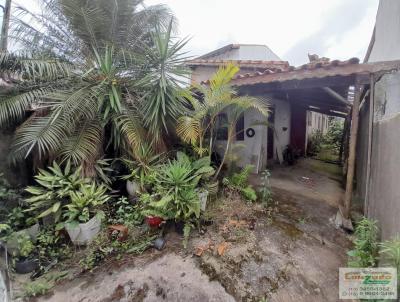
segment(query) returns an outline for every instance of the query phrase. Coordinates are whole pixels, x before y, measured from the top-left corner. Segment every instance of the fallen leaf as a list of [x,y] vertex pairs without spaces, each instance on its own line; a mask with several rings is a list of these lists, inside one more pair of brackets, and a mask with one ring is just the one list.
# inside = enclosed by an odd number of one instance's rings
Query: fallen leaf
[[224,243],[219,244],[217,250],[219,256],[223,256],[225,252],[228,247],[228,243],[226,242],[222,242]]

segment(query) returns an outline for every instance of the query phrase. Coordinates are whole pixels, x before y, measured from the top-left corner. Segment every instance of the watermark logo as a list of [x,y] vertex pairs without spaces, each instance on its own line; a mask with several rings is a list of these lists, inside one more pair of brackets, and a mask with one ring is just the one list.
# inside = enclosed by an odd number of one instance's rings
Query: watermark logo
[[339,299],[397,299],[397,268],[387,268],[381,267],[379,268],[339,268]]

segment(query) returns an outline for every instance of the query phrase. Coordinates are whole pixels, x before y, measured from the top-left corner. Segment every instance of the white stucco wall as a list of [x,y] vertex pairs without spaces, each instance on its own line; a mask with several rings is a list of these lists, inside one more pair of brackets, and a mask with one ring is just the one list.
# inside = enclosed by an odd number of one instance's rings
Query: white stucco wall
[[265,45],[245,45],[241,44],[239,48],[232,49],[229,51],[207,58],[208,59],[214,59],[235,60],[255,60],[278,61],[282,61],[270,48]]
[[274,134],[274,160],[281,160],[281,158],[277,157],[277,152],[281,153],[290,142],[290,130],[291,108],[289,102],[282,100],[277,99],[273,99],[271,102],[275,109],[275,113],[274,126],[276,137]]
[[[266,168],[267,160],[267,145],[273,142],[268,142],[268,127],[261,125],[255,126],[254,123],[258,121],[266,121],[267,118],[254,109],[252,109],[245,112],[244,117],[244,129],[253,128],[255,131],[255,135],[250,138],[245,133],[243,141],[236,141],[232,143],[232,152],[238,166],[243,167],[247,165],[252,165],[255,167],[254,172],[260,172]],[[290,141],[290,120],[291,110],[290,105],[287,101],[275,99],[271,99],[270,103],[274,108],[275,112],[274,129],[275,129],[274,142],[274,160],[282,159],[282,152],[287,144],[288,145]],[[226,145],[226,141],[220,140],[216,144],[219,153],[223,155]],[[281,156],[276,156],[278,151]],[[258,97],[263,98],[263,96]]]
[[[399,181],[400,153],[399,149],[400,139],[399,133],[400,123],[400,71],[381,76],[375,85],[374,98],[374,110],[372,136],[371,168],[368,186],[366,179],[367,153],[364,149],[368,147],[368,127],[360,127],[358,140],[356,165],[363,165],[357,168],[357,192],[360,199],[365,201],[365,194],[369,195],[364,211],[367,216],[378,221],[382,241],[393,238],[400,234],[400,192]],[[375,39],[368,62],[400,60],[400,0],[381,0],[379,6],[375,28]],[[369,121],[369,103],[360,116],[360,125],[368,125]]]
[[400,0],[381,0],[379,4],[378,12],[376,20],[375,35],[375,41],[368,62],[384,61],[397,60],[400,58]]

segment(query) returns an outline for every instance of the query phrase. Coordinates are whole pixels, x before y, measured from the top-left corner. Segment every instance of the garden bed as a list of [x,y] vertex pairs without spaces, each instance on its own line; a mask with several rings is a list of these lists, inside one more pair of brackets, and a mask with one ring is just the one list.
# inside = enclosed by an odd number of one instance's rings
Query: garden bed
[[167,246],[162,252],[151,248],[139,256],[127,255],[108,259],[91,273],[78,274],[79,269],[69,269],[71,281],[65,280],[40,301],[62,301],[68,298],[72,301],[159,301],[160,299],[168,301],[261,301],[266,298],[270,301],[334,301],[337,296],[337,268],[346,263],[346,249],[351,246],[347,236],[342,231],[334,229],[328,218],[335,213],[335,209],[323,202],[275,188],[273,197],[274,201],[267,209],[260,204],[248,203],[234,195],[217,200],[209,207],[205,217],[214,223],[203,227],[201,234],[195,230],[186,250],[182,249],[181,236],[172,231],[167,234]]

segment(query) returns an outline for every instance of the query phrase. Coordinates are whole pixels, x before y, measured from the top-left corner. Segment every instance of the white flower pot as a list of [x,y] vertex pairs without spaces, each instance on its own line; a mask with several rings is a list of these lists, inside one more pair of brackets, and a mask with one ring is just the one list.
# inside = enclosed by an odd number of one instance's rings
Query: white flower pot
[[208,191],[204,190],[198,192],[198,196],[200,201],[200,207],[201,211],[205,211],[206,209],[208,195]]
[[90,243],[97,235],[100,231],[101,225],[101,220],[95,216],[94,217],[87,222],[88,223],[78,224],[78,225],[74,227],[70,225],[67,224],[66,227],[65,227],[73,244],[76,245],[86,245]]
[[134,181],[129,181],[129,179],[126,183],[126,188],[129,195],[129,196],[133,197],[137,196],[137,192],[140,191],[140,187],[138,183]]

